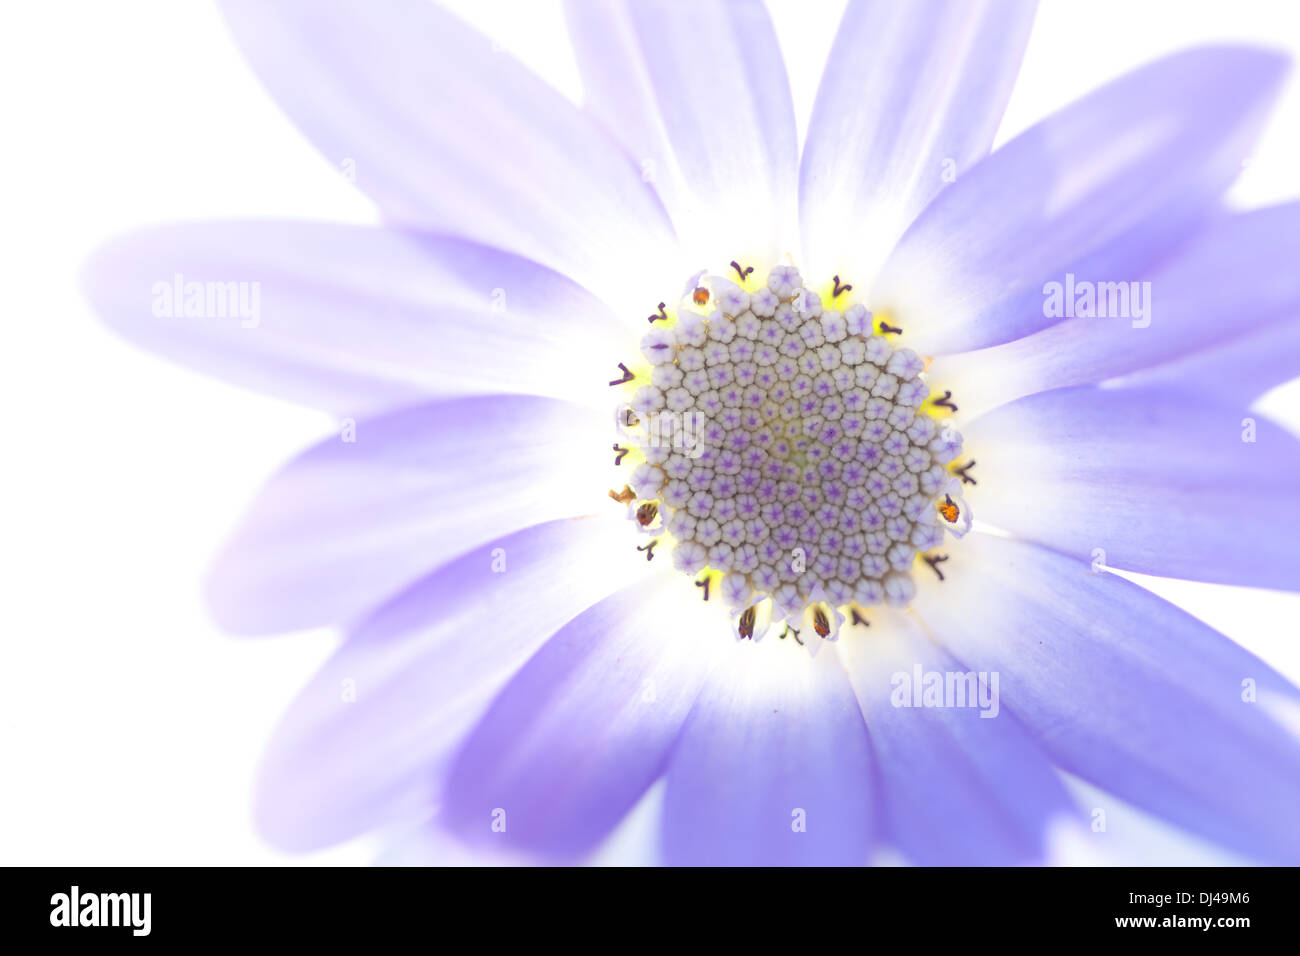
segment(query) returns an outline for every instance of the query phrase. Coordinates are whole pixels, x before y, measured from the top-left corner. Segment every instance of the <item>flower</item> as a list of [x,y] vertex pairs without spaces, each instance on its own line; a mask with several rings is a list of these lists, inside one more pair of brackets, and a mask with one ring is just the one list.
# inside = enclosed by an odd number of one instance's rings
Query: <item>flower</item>
[[[1293,493],[1300,448],[1280,427],[1248,411],[1250,399],[1296,372],[1300,205],[1228,213],[1218,203],[1258,134],[1287,64],[1270,51],[1228,45],[1175,54],[1110,83],[988,153],[1033,19],[1029,3],[850,3],[830,52],[801,156],[776,36],[757,2],[572,3],[568,20],[588,99],[580,110],[451,16],[427,3],[226,3],[229,22],[255,69],[302,129],[376,201],[382,227],[256,222],[168,226],[110,243],[87,268],[88,291],[109,322],[129,338],[203,370],[335,412],[347,424],[272,478],[215,567],[208,591],[218,620],[240,634],[337,625],[348,639],[293,704],[268,751],[257,798],[259,827],[278,845],[305,850],[377,828],[424,820],[463,843],[532,859],[584,859],[651,792],[668,863],[864,863],[887,851],[917,863],[1018,863],[1043,859],[1054,834],[1095,831],[1138,807],[1254,861],[1300,860],[1300,750],[1277,718],[1298,692],[1259,659],[1115,570],[1270,588],[1300,589]],[[1080,806],[1058,769],[1106,793],[1100,807]]]

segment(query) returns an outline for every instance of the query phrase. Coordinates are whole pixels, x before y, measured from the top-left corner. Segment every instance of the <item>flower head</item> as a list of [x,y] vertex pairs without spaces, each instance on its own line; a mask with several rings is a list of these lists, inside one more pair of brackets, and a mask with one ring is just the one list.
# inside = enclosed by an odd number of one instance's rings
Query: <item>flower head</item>
[[[1259,131],[1286,64],[1271,52],[1227,46],[1179,53],[1112,82],[989,153],[1034,15],[1032,3],[849,3],[826,66],[801,156],[777,39],[759,2],[574,2],[568,20],[588,99],[580,110],[436,5],[230,1],[227,16],[256,71],[327,157],[349,157],[384,226],[246,223],[172,227],[110,245],[89,267],[89,290],[122,332],[186,362],[334,411],[353,425],[305,453],[271,481],[216,566],[209,589],[219,620],[245,634],[337,624],[349,637],[292,706],[270,748],[258,797],[259,826],[279,845],[307,849],[377,827],[426,821],[474,847],[548,859],[585,859],[640,804],[656,817],[661,858],[672,863],[865,863],[885,851],[919,863],[1043,860],[1053,835],[1096,832],[1096,810],[1064,787],[1059,769],[1099,789],[1112,814],[1138,807],[1254,860],[1300,859],[1300,749],[1274,716],[1299,693],[1258,658],[1111,569],[1300,590],[1299,520],[1283,509],[1300,464],[1296,439],[1245,409],[1261,389],[1296,372],[1290,321],[1300,310],[1296,205],[1224,216],[1218,200]],[[267,285],[256,328],[202,314],[180,320],[149,309],[150,287],[173,274],[199,286],[240,278]],[[1044,302],[1076,282],[1158,288],[1159,315],[1066,316]],[[708,56],[682,37],[708,36]]]

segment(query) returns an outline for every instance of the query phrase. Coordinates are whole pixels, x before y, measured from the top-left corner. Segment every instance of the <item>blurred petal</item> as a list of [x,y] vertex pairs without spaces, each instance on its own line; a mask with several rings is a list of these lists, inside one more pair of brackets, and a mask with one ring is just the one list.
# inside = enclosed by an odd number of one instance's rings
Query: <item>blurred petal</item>
[[[1222,217],[1164,266],[1151,274],[1148,288],[1112,285],[1104,294],[1120,306],[1114,318],[1070,318],[1031,335],[996,347],[937,358],[930,370],[931,380],[955,392],[963,414],[972,415],[1033,392],[1107,379],[1148,369],[1152,379],[1169,377],[1160,364],[1182,361],[1202,374],[1178,376],[1221,394],[1232,394],[1232,386],[1248,385],[1241,406],[1269,386],[1300,372],[1300,350],[1271,340],[1285,332],[1286,321],[1300,318],[1300,201]],[[1241,382],[1256,371],[1262,376],[1261,382]],[[1248,354],[1260,358],[1260,363],[1245,360]],[[1242,359],[1233,357],[1240,347]]]
[[580,515],[600,508],[607,489],[599,485],[610,465],[609,443],[601,439],[609,424],[604,414],[561,401],[524,397],[485,397],[433,402],[358,422],[354,441],[329,438],[295,459],[262,489],[216,563],[208,583],[209,598],[220,624],[238,633],[268,633],[349,621],[354,619],[438,565],[511,531],[552,519]]
[[457,756],[445,788],[446,803],[439,822],[467,842],[516,848],[561,858],[576,857],[593,848],[620,821],[659,774],[709,668],[711,647],[727,646],[723,630],[710,634],[671,625],[681,611],[698,620],[698,598],[686,578],[667,568],[646,581],[632,585],[589,609],[555,634],[504,689]]
[[907,231],[885,265],[871,296],[872,306],[906,331],[908,344],[925,354],[946,354],[1000,344],[1056,322],[1046,314],[1044,284],[1074,274],[1081,279],[1110,282],[1149,279],[1152,268],[1173,244],[1205,217],[1248,155],[1286,72],[1286,57],[1253,48],[1222,46],[1177,53],[1122,77],[1030,128],[978,164],[935,199]]
[[929,0],[901,3],[890,0],[853,0],[847,7],[820,84],[803,155],[800,179],[800,215],[808,274],[818,282],[837,274],[865,290],[905,229],[940,190],[988,153],[1020,66],[1036,5],[1032,0]]
[[[1184,612],[1126,580],[1107,573],[1093,573],[1087,563],[1016,541],[973,533],[952,550],[943,581],[921,574],[915,609],[927,629],[968,669],[1000,673],[1000,701],[1022,721],[1056,764],[1127,801],[1234,850],[1262,860],[1295,863],[1300,857],[1300,743],[1276,722],[1270,712],[1284,701],[1294,705],[1300,694],[1260,660]],[[1243,688],[1248,679],[1259,697],[1248,701]]]
[[692,262],[701,267],[731,255],[752,263],[772,263],[790,247],[797,148],[793,106],[780,50],[767,12],[759,0],[696,0],[690,4],[667,0],[568,0],[566,12],[589,108],[641,164],[642,172],[663,197]]
[[[387,218],[418,227],[459,235],[520,254],[563,272],[609,300],[626,292],[625,306],[640,308],[663,296],[652,270],[672,248],[673,232],[659,202],[628,156],[564,97],[446,11],[424,0],[398,0],[383,4],[349,0],[320,4],[304,0],[224,0],[225,15],[238,43],[271,93],[332,164],[351,163],[357,185],[376,201]],[[685,270],[674,264],[661,279],[679,281]]]
[[1293,507],[1300,465],[1300,441],[1266,419],[1243,420],[1243,411],[1190,391],[1167,389],[1100,389],[1081,387],[1031,395],[996,410],[964,427],[965,451],[978,462],[972,474],[980,483],[968,491],[973,514],[981,521],[1091,562],[1098,548],[1102,565],[1143,573],[1246,586],[1300,589],[1300,513]]
[[436,825],[436,816],[414,827],[403,828],[388,836],[372,865],[386,867],[461,867],[524,866],[532,864],[531,860],[518,854],[510,853],[508,847],[502,852],[496,852],[483,847],[468,847]]
[[677,865],[856,865],[868,862],[876,800],[872,780],[872,762],[864,720],[834,647],[823,648],[814,659],[790,640],[782,642],[770,635],[761,645],[741,641],[714,673],[689,719],[668,771],[664,811],[664,850],[666,862]]
[[[89,296],[111,326],[132,341],[175,360],[250,388],[350,415],[407,404],[436,395],[519,392],[582,400],[606,398],[610,359],[636,346],[629,333],[599,300],[564,277],[527,260],[458,239],[358,226],[281,222],[217,222],[160,227],[115,240],[98,251],[85,272]],[[207,313],[206,290],[246,289],[245,299],[214,300],[217,314]],[[186,315],[187,286],[204,294],[203,315]]]
[[421,818],[435,801],[444,764],[511,675],[559,628],[590,606],[653,568],[629,546],[626,521],[614,516],[552,521],[485,544],[427,576],[364,620],[296,698],[280,724],[264,758],[258,786],[257,817],[260,830],[277,846],[295,850],[314,849],[396,821]]
[[972,694],[968,706],[912,707],[912,687],[918,675],[964,673],[967,669],[930,640],[912,615],[883,608],[872,608],[870,628],[854,628],[837,643],[862,710],[880,770],[883,839],[898,848],[909,860],[921,865],[1011,865],[1042,861],[1048,824],[1073,812],[1069,799],[1049,761],[1015,717],[999,706],[1000,685],[983,675],[985,703]]

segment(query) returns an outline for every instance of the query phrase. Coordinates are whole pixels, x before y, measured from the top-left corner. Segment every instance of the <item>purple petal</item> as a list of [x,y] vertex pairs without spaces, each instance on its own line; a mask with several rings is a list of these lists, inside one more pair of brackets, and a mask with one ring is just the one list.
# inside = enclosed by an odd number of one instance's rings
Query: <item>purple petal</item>
[[1241,410],[1190,391],[1169,389],[1102,389],[1079,387],[1032,395],[995,410],[963,428],[966,451],[978,461],[969,495],[973,514],[982,521],[1090,562],[1097,556],[1103,565],[1150,574],[1248,586],[1300,589],[1300,516],[1290,505],[1300,468],[1300,441],[1258,415],[1247,423]]
[[653,270],[673,248],[673,232],[659,201],[630,158],[571,103],[482,36],[433,3],[411,0],[379,5],[358,0],[340,0],[323,5],[305,0],[225,0],[224,9],[236,40],[271,93],[331,163],[344,166],[389,219],[479,241],[526,256],[565,273],[608,299],[625,292],[637,309],[663,292],[657,279],[679,281],[685,270],[675,263],[660,277]]
[[[235,222],[167,226],[115,240],[98,252],[85,271],[88,293],[109,324],[130,340],[173,359],[246,386],[349,415],[410,403],[436,395],[521,392],[580,400],[607,399],[610,359],[636,345],[606,306],[567,279],[535,263],[463,240],[356,226],[279,222]],[[206,291],[232,285],[245,299],[212,300],[216,313],[207,311]],[[204,292],[203,315],[186,315],[187,286]]]
[[779,46],[766,10],[758,0],[697,0],[689,4],[668,0],[568,0],[566,11],[589,110],[617,137],[663,197],[685,246],[704,263],[722,254],[753,262],[773,263],[786,248],[792,224],[797,144],[792,101]]
[[1025,724],[1057,765],[1137,806],[1236,851],[1265,861],[1300,861],[1300,743],[1273,718],[1275,708],[1295,705],[1300,694],[1264,663],[1191,616],[1119,576],[1092,572],[1087,563],[1023,543],[976,533],[952,547],[944,581],[919,575],[916,609],[927,629],[968,669],[1001,673],[1000,700]]
[[438,821],[468,842],[523,849],[553,857],[574,858],[593,848],[620,821],[659,774],[709,668],[710,635],[670,625],[679,611],[697,611],[699,602],[687,580],[673,570],[665,570],[649,580],[624,589],[588,610],[561,629],[504,689],[458,755],[446,784],[444,811]]
[[1044,283],[1065,280],[1067,272],[1091,281],[1147,280],[1158,257],[1207,215],[1250,151],[1287,69],[1284,56],[1256,49],[1224,46],[1177,53],[1118,79],[1031,128],[982,161],[934,200],[906,233],[884,267],[872,296],[873,306],[906,331],[911,345],[926,354],[946,354],[1000,344],[1056,322],[1044,305]]
[[626,521],[589,518],[549,522],[491,542],[442,567],[368,617],[298,695],[278,727],[264,760],[258,788],[258,827],[275,845],[294,850],[314,849],[393,822],[424,817],[436,802],[437,784],[448,759],[506,681],[557,629],[592,605],[652,568],[629,545]]
[[[947,675],[968,670],[935,645],[909,614],[873,608],[870,629],[855,628],[838,642],[866,722],[880,771],[883,837],[913,862],[923,865],[1011,865],[1042,861],[1048,825],[1075,812],[1052,766],[1018,721],[990,696],[984,708],[973,695],[967,707],[913,707],[912,685],[922,686],[925,673]],[[1000,685],[985,675],[985,687],[1000,694]]]
[[541,522],[613,507],[600,484],[611,462],[607,415],[557,400],[513,396],[460,399],[426,404],[355,423],[355,442],[347,434],[324,441],[294,460],[262,489],[214,567],[207,593],[222,626],[240,633],[269,633],[348,621],[360,615],[443,562],[505,534]]
[[[1290,203],[1250,212],[1224,216],[1150,276],[1148,289],[1113,286],[1105,292],[1125,317],[1067,319],[1031,335],[991,348],[939,358],[931,368],[931,379],[960,396],[962,412],[971,415],[1033,392],[1107,379],[1149,369],[1143,380],[1180,378],[1202,390],[1246,386],[1242,406],[1266,388],[1300,372],[1300,350],[1271,340],[1286,333],[1287,321],[1300,318],[1300,205]],[[1174,375],[1155,366],[1185,359],[1184,373]],[[1256,370],[1264,377],[1252,382]],[[1145,314],[1136,315],[1135,302]]]
[[1128,383],[1192,389],[1231,405],[1246,407],[1268,390],[1300,375],[1300,313],[1293,313],[1287,318],[1270,323],[1227,344],[1140,372],[1128,379]]
[[664,807],[664,852],[667,863],[690,865],[854,865],[868,862],[876,801],[866,727],[841,663],[833,648],[823,649],[814,660],[790,640],[779,642],[770,635],[762,645],[740,644],[716,670],[690,718],[669,767]]
[[903,3],[890,0],[853,0],[845,11],[817,95],[801,166],[800,215],[809,275],[820,281],[836,274],[865,290],[905,229],[953,176],[961,176],[989,150],[1020,66],[1035,10],[1034,2],[931,0]]

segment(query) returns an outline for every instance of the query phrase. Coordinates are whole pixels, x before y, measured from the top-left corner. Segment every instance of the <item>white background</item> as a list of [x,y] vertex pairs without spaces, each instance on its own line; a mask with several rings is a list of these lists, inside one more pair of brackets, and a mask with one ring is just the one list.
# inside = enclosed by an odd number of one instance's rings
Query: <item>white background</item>
[[[212,5],[178,0],[50,1],[7,5],[0,41],[4,139],[0,241],[4,272],[0,494],[0,864],[362,863],[374,857],[374,841],[362,840],[308,857],[286,857],[260,843],[249,824],[248,794],[260,748],[282,707],[334,644],[328,632],[249,641],[226,638],[206,618],[197,587],[207,561],[261,479],[331,425],[320,415],[190,374],[122,344],[101,328],[77,291],[77,270],[90,248],[119,231],[162,220],[261,216],[370,221],[369,204],[284,119],[242,62]],[[1288,0],[1219,3],[1047,0],[999,139],[1013,134],[1085,91],[1143,61],[1189,44],[1235,39],[1281,46],[1300,55],[1300,6]],[[1300,597],[1174,583],[1158,588],[1300,680],[1296,627]],[[555,4],[476,2],[468,15],[572,96],[578,85]],[[1300,194],[1300,90],[1293,81],[1268,133],[1231,196],[1240,205],[1258,205]],[[841,4],[790,0],[773,4],[802,125]],[[1269,397],[1266,407],[1300,424],[1300,389],[1293,385]],[[1150,851],[1194,860],[1191,848],[1165,843]]]

